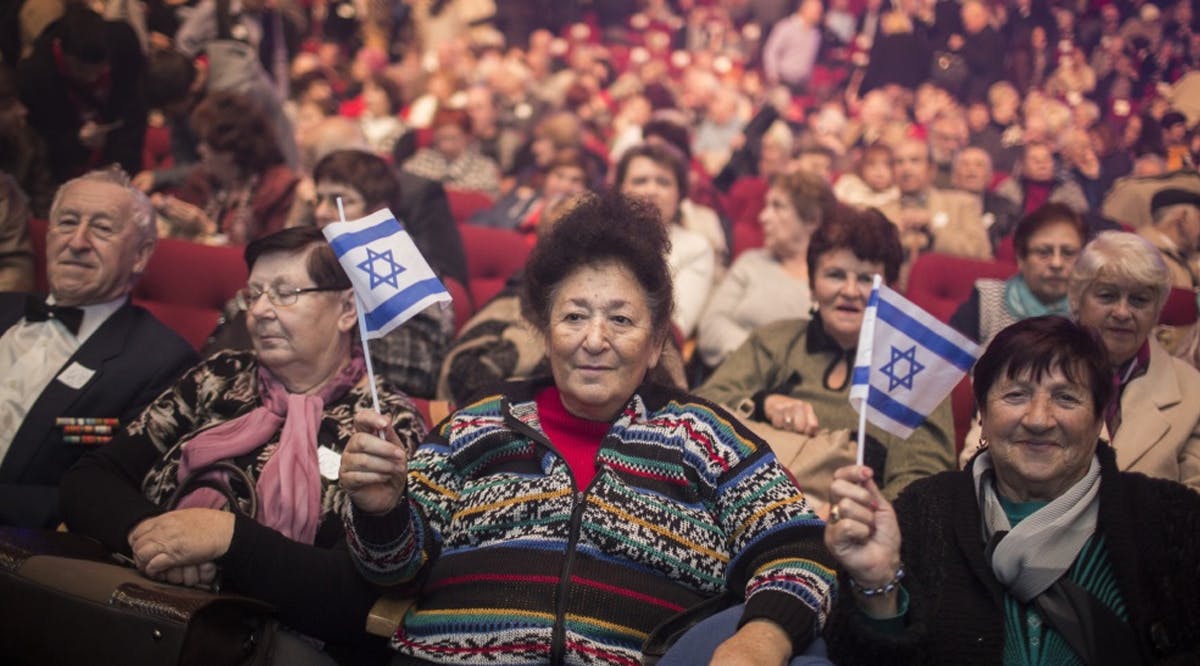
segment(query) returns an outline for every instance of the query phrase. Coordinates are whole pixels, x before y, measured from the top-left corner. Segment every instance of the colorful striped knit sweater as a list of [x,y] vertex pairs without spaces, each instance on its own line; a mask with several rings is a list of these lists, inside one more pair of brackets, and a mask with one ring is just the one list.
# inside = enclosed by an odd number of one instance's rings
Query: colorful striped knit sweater
[[677,391],[644,385],[613,423],[596,458],[597,476],[584,492],[576,492],[569,467],[541,432],[533,396],[540,385],[527,382],[462,409],[440,425],[410,461],[408,501],[386,516],[374,517],[351,511],[346,520],[349,544],[362,573],[379,584],[419,584],[419,602],[407,615],[391,644],[403,654],[443,663],[532,663],[639,664],[643,640],[664,620],[728,589],[747,598],[744,619],[770,618],[785,628],[800,649],[820,630],[832,602],[834,571],[822,541],[823,523],[811,512],[765,444],[718,407]]

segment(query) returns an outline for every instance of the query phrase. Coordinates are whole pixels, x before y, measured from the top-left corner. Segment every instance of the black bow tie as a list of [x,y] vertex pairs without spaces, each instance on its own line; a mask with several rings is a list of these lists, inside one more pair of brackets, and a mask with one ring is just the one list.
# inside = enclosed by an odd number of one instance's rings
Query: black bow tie
[[84,312],[80,307],[49,305],[36,296],[30,295],[26,297],[25,317],[26,321],[33,322],[45,321],[49,319],[57,319],[74,335],[78,334],[83,318]]

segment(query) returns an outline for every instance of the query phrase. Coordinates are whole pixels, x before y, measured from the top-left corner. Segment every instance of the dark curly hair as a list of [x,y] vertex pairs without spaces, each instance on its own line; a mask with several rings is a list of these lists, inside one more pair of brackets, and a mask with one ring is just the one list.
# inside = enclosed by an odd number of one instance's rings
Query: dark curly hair
[[904,256],[897,229],[882,213],[873,208],[863,209],[839,204],[831,216],[817,228],[810,241],[807,253],[810,288],[815,288],[814,281],[819,258],[830,252],[841,249],[848,249],[861,261],[883,263],[884,277],[885,284],[894,284],[897,279]]
[[582,267],[615,262],[625,267],[633,274],[645,293],[654,332],[658,338],[669,333],[674,298],[672,280],[667,261],[670,244],[666,227],[657,221],[658,212],[646,203],[614,193],[603,196],[585,196],[556,223],[548,235],[540,239],[529,257],[520,294],[522,314],[539,331],[546,332],[555,295],[562,281]]
[[332,181],[351,186],[361,194],[367,210],[372,211],[384,205],[395,211],[400,208],[400,188],[398,179],[395,173],[385,160],[375,154],[360,150],[348,149],[331,152],[321,159],[313,169],[313,182],[318,183],[324,181]]
[[236,154],[238,163],[247,174],[260,174],[270,167],[285,162],[277,141],[277,135],[265,110],[248,97],[232,92],[218,92],[206,96],[192,113],[190,121],[199,141],[206,143],[213,149],[221,151],[231,151]]

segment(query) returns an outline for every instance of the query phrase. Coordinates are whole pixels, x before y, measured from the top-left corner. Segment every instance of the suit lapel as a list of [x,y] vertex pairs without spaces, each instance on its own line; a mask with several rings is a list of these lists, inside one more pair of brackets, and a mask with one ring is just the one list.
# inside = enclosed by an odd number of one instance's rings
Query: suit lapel
[[1170,357],[1164,348],[1151,339],[1150,344],[1150,365],[1145,375],[1129,383],[1121,399],[1121,424],[1112,443],[1116,451],[1119,469],[1127,470],[1157,444],[1169,432],[1169,424],[1162,414],[1162,410],[1178,403],[1182,400]]
[[[67,361],[34,402],[18,430],[0,471],[0,479],[9,480],[18,479],[42,446],[47,445],[57,417],[70,413],[80,398],[97,389],[105,362],[121,353],[130,334],[136,313],[127,301],[107,319]],[[78,389],[70,387],[58,379],[62,371],[76,364],[93,371],[92,376]],[[113,417],[109,414],[88,414],[79,416]]]

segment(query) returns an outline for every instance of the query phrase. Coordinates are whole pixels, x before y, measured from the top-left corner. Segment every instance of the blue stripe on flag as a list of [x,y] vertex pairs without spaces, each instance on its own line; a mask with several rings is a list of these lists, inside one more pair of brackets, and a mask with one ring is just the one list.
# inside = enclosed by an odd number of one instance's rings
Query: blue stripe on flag
[[879,301],[880,290],[876,288],[871,291],[868,302],[866,307],[868,308],[878,305]]
[[870,368],[865,366],[857,366],[853,368],[852,379],[852,385],[862,385],[869,384],[869,378]]
[[398,292],[365,315],[365,320],[370,331],[378,330],[404,311],[427,296],[445,292],[445,288],[437,278],[430,278],[415,283]]
[[893,399],[881,390],[871,387],[867,402],[872,408],[893,420],[915,430],[925,421],[926,416],[912,409]]
[[330,241],[330,245],[338,258],[355,248],[395,234],[404,228],[393,217],[372,226],[358,231],[341,235]]
[[969,372],[976,360],[973,356],[888,301],[881,299],[878,309],[878,317],[931,351],[945,359],[964,372]]

